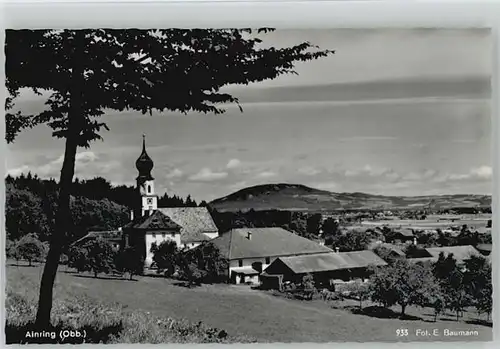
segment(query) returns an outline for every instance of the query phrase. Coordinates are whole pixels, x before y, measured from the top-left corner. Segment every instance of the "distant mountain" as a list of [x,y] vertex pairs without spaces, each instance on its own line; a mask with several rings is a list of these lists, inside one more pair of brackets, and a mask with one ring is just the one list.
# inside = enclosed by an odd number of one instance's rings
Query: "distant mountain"
[[485,195],[470,195],[464,194],[458,195],[418,196],[412,197],[375,195],[363,193],[336,193],[312,188],[298,184],[281,183],[261,185],[245,188],[229,195],[210,202],[209,206],[220,211],[245,211],[250,209],[259,210],[272,210],[270,209],[301,211],[326,211],[346,209],[416,209],[424,207],[431,203],[433,209],[445,209],[455,207],[489,207],[491,203],[491,196]]

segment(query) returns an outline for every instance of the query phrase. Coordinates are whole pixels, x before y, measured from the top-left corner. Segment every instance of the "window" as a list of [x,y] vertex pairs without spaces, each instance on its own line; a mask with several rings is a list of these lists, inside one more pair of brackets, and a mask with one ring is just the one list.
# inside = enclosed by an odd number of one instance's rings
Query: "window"
[[194,245],[196,244],[192,243],[192,247],[196,246]]
[[266,257],[265,259],[265,263],[268,264],[270,264],[270,257]]
[[239,259],[241,260],[238,260],[238,266],[241,267],[243,266],[243,260]]
[[148,193],[151,193],[151,185],[148,185],[147,190]]

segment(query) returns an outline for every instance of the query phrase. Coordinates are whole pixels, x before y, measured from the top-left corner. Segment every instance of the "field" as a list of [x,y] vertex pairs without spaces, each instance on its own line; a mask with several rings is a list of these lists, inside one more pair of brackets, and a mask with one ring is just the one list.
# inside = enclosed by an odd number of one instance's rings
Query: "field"
[[[370,316],[353,314],[346,306],[354,307],[356,303],[334,303],[328,304],[322,301],[307,302],[287,299],[275,296],[268,292],[253,290],[245,286],[225,285],[205,285],[194,288],[188,288],[178,285],[174,281],[161,278],[145,277],[137,277],[136,281],[108,278],[100,278],[96,279],[89,275],[79,275],[65,271],[63,266],[56,279],[55,298],[61,301],[70,301],[83,294],[100,303],[111,303],[116,302],[126,307],[127,312],[145,311],[152,317],[169,317],[188,320],[195,323],[201,321],[208,326],[223,329],[231,335],[249,336],[260,342],[290,342],[369,341],[485,341],[493,339],[491,326],[482,325],[476,313],[466,313],[459,322],[455,322],[453,314],[448,314],[439,318],[437,322],[433,322],[432,309],[409,308],[407,312],[413,320],[402,320],[391,318],[378,318]],[[7,268],[7,289],[36,300],[42,267],[9,266]],[[466,336],[444,336],[444,330],[477,331],[478,335]],[[430,334],[436,329],[439,336],[417,336],[417,330],[428,330]],[[397,336],[397,329],[408,329],[408,335]]]

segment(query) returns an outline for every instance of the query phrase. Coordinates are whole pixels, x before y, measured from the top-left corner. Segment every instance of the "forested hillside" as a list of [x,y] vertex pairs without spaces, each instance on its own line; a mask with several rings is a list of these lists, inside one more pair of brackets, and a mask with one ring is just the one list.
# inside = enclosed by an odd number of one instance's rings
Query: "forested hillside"
[[[35,175],[29,174],[15,177],[6,176],[6,199],[5,208],[7,237],[11,240],[16,240],[29,233],[36,233],[42,241],[47,240],[54,224],[54,216],[57,208],[56,204],[58,185],[54,179],[42,179]],[[71,212],[74,224],[70,238],[75,239],[83,235],[89,230],[101,230],[116,229],[128,221],[130,209],[139,201],[138,192],[131,186],[114,186],[105,179],[100,177],[87,180],[75,179],[72,190],[71,205]],[[193,207],[199,205],[188,196],[186,199],[176,196],[169,196],[165,194],[159,197],[159,207]]]

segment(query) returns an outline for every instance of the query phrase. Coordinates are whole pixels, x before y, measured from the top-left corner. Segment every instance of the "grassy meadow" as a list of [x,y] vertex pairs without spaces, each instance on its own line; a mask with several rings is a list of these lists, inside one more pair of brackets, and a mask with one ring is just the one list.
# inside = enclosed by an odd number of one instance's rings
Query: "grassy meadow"
[[[98,278],[85,274],[80,275],[61,267],[56,279],[53,324],[65,328],[88,328],[95,333],[96,340],[107,343],[218,342],[319,342],[342,341],[485,341],[493,339],[491,325],[484,325],[481,318],[473,312],[467,312],[457,323],[453,314],[444,314],[435,323],[432,309],[408,308],[408,319],[402,320],[389,316],[382,317],[352,313],[358,302],[297,301],[276,296],[269,292],[257,291],[245,286],[227,285],[204,285],[193,288],[186,288],[173,280],[151,277],[137,277],[132,281],[104,276]],[[24,335],[23,330],[28,322],[34,318],[42,267],[15,266],[8,262],[7,273],[7,341]],[[467,336],[444,336],[445,330],[477,331],[477,335]],[[440,336],[430,336],[417,335],[417,330],[437,331]],[[408,336],[397,336],[397,329],[408,329]]]

